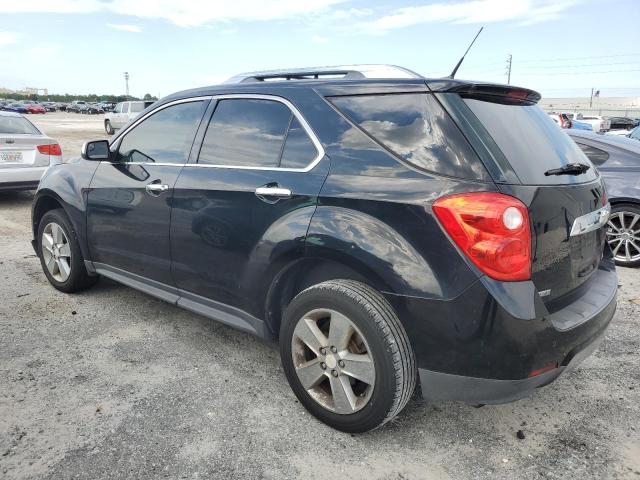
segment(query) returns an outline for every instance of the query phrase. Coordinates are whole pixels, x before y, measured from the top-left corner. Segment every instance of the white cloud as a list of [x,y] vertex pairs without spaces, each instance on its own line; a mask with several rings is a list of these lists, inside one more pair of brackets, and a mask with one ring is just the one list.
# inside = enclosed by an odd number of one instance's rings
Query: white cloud
[[137,25],[125,24],[118,24],[106,23],[107,27],[118,30],[123,31],[125,31],[135,33],[141,33],[143,28]]
[[0,31],[0,46],[10,45],[15,43],[18,41],[19,35],[15,33],[9,32],[4,32]]
[[369,22],[362,22],[357,25],[358,30],[373,34],[383,34],[392,30],[420,24],[433,23],[470,23],[517,22],[518,25],[525,25],[559,18],[564,11],[577,4],[580,0],[467,0],[454,3],[437,3],[419,6],[404,7]]
[[95,0],[34,0],[23,2],[12,0],[0,0],[0,13],[75,13],[108,12],[142,18],[164,19],[180,26],[199,26],[219,21],[263,21],[287,19],[323,11],[346,0],[273,0],[269,1],[259,0],[212,0],[208,1],[196,0],[112,0],[108,2]]
[[313,43],[320,44],[325,44],[329,42],[329,38],[318,35],[314,35],[310,38]]

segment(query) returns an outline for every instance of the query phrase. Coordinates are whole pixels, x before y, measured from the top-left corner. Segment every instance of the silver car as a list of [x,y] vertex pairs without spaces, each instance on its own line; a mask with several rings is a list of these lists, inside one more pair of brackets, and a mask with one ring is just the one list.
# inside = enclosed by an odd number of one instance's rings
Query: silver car
[[45,135],[37,127],[21,114],[12,112],[0,111],[0,191],[15,190],[29,190],[36,189],[41,177],[50,165],[62,163],[62,154],[60,146],[57,141]]
[[118,103],[111,112],[106,112],[104,122],[105,131],[110,135],[114,134],[116,130],[120,129],[131,120],[135,118],[145,109],[155,102],[152,101],[129,101]]

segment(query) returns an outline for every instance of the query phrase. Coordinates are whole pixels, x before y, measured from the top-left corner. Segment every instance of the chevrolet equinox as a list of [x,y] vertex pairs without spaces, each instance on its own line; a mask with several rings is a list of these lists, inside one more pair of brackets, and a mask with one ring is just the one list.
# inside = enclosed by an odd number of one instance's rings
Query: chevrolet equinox
[[426,79],[404,68],[385,66],[349,66],[343,67],[262,72],[239,75],[221,85],[178,92],[155,103],[121,129],[113,139],[85,143],[79,159],[50,168],[41,181],[32,208],[33,244],[50,284],[67,294],[85,289],[104,276],[230,326],[278,342],[284,372],[295,395],[312,414],[335,429],[362,433],[385,424],[403,409],[418,383],[423,397],[434,402],[457,400],[479,405],[514,401],[549,383],[594,351],[615,311],[617,282],[611,251],[604,246],[610,207],[600,175],[576,144],[536,105],[541,95],[525,88],[450,79]]

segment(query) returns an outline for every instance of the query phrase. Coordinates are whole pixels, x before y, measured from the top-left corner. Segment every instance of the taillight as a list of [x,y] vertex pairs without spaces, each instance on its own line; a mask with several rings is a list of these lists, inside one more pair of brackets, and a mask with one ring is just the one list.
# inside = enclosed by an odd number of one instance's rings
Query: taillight
[[37,146],[37,149],[41,154],[57,156],[61,156],[62,154],[61,148],[59,144],[55,143],[53,144],[49,144],[41,145]]
[[442,197],[434,202],[433,211],[445,230],[461,250],[482,272],[494,279],[505,281],[519,281],[531,279],[531,237],[528,213],[525,205],[515,197],[493,192],[473,192]]

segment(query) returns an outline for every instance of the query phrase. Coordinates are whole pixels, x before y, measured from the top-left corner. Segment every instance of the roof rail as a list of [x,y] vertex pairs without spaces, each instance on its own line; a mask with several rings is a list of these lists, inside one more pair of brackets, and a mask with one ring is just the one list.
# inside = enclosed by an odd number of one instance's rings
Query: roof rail
[[293,68],[295,69],[261,71],[242,73],[234,76],[225,81],[224,84],[271,81],[334,79],[350,80],[355,79],[400,79],[423,78],[422,76],[412,71],[402,67],[391,65],[372,65],[348,65],[321,67]]

